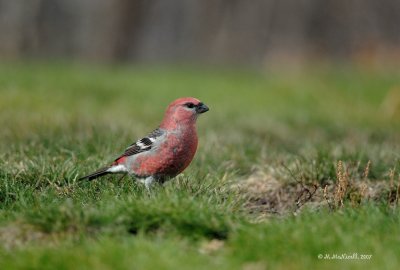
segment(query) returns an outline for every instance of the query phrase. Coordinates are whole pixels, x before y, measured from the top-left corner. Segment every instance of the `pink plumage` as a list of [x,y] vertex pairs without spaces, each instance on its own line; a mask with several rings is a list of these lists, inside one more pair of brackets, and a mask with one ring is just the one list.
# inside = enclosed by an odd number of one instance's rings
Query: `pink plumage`
[[198,143],[196,124],[197,117],[201,114],[208,111],[210,109],[199,100],[191,97],[180,98],[172,102],[168,107],[160,126],[147,136],[137,141],[128,147],[122,155],[116,159],[112,164],[84,177],[80,178],[92,180],[101,176],[112,173],[118,173],[129,174],[134,176],[148,187],[155,181],[161,183],[174,177],[182,172],[191,162],[196,152]]

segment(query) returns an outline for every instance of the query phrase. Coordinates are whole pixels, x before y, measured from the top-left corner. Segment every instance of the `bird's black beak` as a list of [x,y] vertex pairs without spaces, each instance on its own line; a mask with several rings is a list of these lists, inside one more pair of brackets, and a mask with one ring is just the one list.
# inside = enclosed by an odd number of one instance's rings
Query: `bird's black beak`
[[199,103],[196,107],[196,112],[200,114],[209,111],[209,107],[202,103]]

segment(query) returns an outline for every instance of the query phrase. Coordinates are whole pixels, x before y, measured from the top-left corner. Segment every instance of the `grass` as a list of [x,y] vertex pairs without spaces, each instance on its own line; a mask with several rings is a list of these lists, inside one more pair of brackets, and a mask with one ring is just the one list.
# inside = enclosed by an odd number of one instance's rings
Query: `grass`
[[[288,269],[324,268],[329,269],[395,269],[399,268],[400,214],[398,207],[400,106],[400,72],[388,70],[363,70],[343,66],[308,68],[301,72],[261,72],[185,67],[111,67],[40,63],[11,63],[0,65],[0,257],[0,269],[263,269],[267,268]],[[212,109],[200,118],[198,124],[200,143],[196,158],[183,175],[149,192],[130,179],[107,177],[98,181],[77,183],[75,179],[112,160],[129,144],[156,127],[167,104],[179,96],[196,96]],[[318,259],[318,254],[353,254],[373,256],[363,260]]]

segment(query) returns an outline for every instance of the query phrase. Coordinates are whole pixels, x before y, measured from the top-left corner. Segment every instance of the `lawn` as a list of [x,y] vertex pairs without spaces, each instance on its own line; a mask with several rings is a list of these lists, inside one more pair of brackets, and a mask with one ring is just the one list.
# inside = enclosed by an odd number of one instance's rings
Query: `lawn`
[[[400,212],[399,208],[400,134],[400,72],[392,70],[367,70],[343,65],[310,67],[298,72],[237,70],[186,66],[161,67],[103,66],[30,62],[0,64],[0,239],[0,269],[278,269],[400,269]],[[211,107],[209,112],[198,119],[199,149],[190,167],[174,180],[148,191],[132,179],[109,176],[90,182],[77,182],[76,179],[112,161],[131,143],[156,128],[168,103],[180,96],[195,96]]]

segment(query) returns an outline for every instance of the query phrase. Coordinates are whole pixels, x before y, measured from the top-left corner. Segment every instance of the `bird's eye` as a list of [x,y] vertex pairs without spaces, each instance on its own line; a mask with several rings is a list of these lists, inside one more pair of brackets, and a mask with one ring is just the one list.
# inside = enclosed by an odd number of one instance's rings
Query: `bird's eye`
[[187,103],[185,104],[187,108],[191,108],[190,109],[195,107],[196,106],[192,103]]

